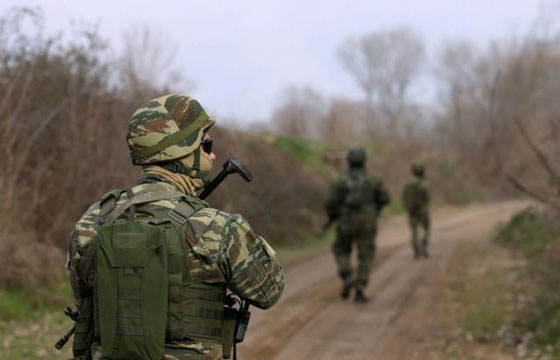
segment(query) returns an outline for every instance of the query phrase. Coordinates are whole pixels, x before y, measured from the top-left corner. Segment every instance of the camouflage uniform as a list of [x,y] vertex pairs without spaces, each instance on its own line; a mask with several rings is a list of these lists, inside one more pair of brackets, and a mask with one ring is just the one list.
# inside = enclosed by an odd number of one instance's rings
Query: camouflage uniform
[[[169,194],[163,199],[143,202],[135,205],[132,216],[136,219],[160,224],[182,205],[193,209],[182,228],[186,251],[185,266],[181,265],[188,282],[178,283],[178,291],[189,303],[202,304],[202,310],[190,309],[192,317],[197,317],[196,327],[183,324],[181,336],[169,337],[171,322],[168,317],[165,340],[165,359],[222,359],[223,353],[220,337],[226,290],[234,293],[258,308],[267,309],[277,302],[284,288],[283,271],[276,258],[275,252],[263,238],[254,233],[247,221],[240,215],[234,215],[209,207],[207,203],[195,197],[194,191],[202,189],[208,169],[207,156],[201,154],[200,145],[208,129],[213,123],[195,100],[184,96],[168,95],[148,102],[134,114],[131,120],[128,139],[134,163],[145,165],[137,184],[126,191],[117,191],[115,210],[131,199],[153,194]],[[103,348],[96,333],[98,327],[95,323],[99,317],[94,305],[101,290],[97,288],[95,271],[83,263],[96,243],[103,206],[101,202],[96,202],[84,213],[71,234],[67,267],[70,271],[70,281],[76,306],[82,316],[77,323],[73,350],[77,359],[101,358]],[[216,330],[212,337],[199,336],[202,329]],[[156,145],[182,131],[183,134],[161,145]],[[152,309],[166,316],[172,309]],[[218,311],[209,311],[204,302],[210,303]],[[135,136],[140,136],[144,142],[140,147]],[[218,299],[209,299],[207,294],[220,295]],[[121,219],[130,216],[130,211],[116,218]],[[174,294],[168,294],[170,305]],[[151,135],[155,141],[144,140]],[[212,289],[205,293],[198,289]],[[152,147],[151,151],[137,152]]]
[[[429,189],[428,184],[424,177],[424,167],[420,164],[414,164],[412,167],[413,178],[406,183],[403,190],[402,199],[408,215],[409,225],[411,229],[411,245],[413,250],[414,258],[418,258],[421,256],[428,257],[428,250],[430,227],[429,204]],[[418,228],[421,227],[423,232],[422,240],[419,244],[419,239]]]
[[[340,276],[344,283],[342,293],[342,298],[348,298],[351,286],[356,289],[355,301],[360,302],[365,300],[363,292],[369,280],[369,275],[376,248],[375,240],[377,229],[377,219],[385,205],[390,202],[390,197],[381,180],[376,177],[367,177],[364,167],[365,157],[365,152],[360,148],[350,150],[348,155],[349,171],[333,184],[326,203],[326,210],[330,220],[337,220],[336,238],[332,248],[339,271]],[[355,243],[358,253],[358,264],[355,282],[352,278],[351,252]]]

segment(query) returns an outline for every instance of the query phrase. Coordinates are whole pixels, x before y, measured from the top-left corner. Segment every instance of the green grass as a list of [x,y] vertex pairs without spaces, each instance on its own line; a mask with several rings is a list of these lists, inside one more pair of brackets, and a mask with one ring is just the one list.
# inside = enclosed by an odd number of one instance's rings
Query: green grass
[[57,310],[61,310],[66,306],[71,304],[71,290],[67,279],[64,275],[56,278],[50,283],[43,287],[35,289],[0,289],[0,321],[17,320],[32,320],[40,318],[45,312]]
[[278,136],[275,140],[275,145],[279,148],[283,150],[288,152],[301,162],[304,163],[308,163],[312,162],[315,158],[320,157],[320,153],[326,149],[326,145],[306,139],[303,139],[291,136]]
[[513,249],[522,251],[527,257],[539,257],[554,240],[559,235],[554,233],[540,216],[531,208],[527,208],[514,215],[508,223],[499,229],[495,237],[495,241],[506,246]]
[[0,289],[0,359],[14,359],[33,358],[50,359],[71,358],[71,344],[67,344],[66,348],[61,351],[54,349],[55,342],[70,329],[73,324],[71,320],[63,314],[64,307],[72,304],[70,287],[66,277],[61,276],[55,279],[43,288],[33,290],[11,289]]
[[324,176],[332,178],[337,172],[323,160],[323,153],[329,147],[324,143],[292,136],[277,136],[274,141],[274,145],[281,150],[289,154],[312,171]]
[[496,266],[489,269],[476,281],[469,283],[468,291],[464,295],[465,309],[463,320],[465,329],[477,338],[481,340],[489,340],[494,339],[501,328],[511,320],[511,315],[513,307],[512,298],[510,294],[510,284],[505,280],[507,276],[506,269]]

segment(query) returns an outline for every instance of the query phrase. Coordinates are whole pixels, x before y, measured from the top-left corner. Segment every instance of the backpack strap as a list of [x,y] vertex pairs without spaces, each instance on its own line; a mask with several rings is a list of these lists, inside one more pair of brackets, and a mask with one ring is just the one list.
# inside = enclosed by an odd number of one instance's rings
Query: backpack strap
[[169,211],[168,216],[173,224],[178,227],[180,227],[185,224],[192,214],[198,210],[197,208],[186,201],[182,200],[173,209]]
[[104,195],[100,203],[100,214],[98,220],[98,225],[101,225],[106,222],[107,218],[116,206],[118,200],[120,196],[124,191],[119,189],[116,189]]
[[161,190],[159,191],[147,192],[142,194],[134,195],[128,199],[122,204],[114,208],[106,217],[104,222],[111,223],[121,216],[129,207],[137,204],[156,201],[161,200],[175,198],[183,198],[187,196],[183,193],[178,191],[173,191]]

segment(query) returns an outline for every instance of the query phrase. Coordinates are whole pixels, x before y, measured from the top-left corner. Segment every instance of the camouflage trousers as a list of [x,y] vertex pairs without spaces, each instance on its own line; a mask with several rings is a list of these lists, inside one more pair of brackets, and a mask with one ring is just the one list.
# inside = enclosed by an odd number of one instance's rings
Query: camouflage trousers
[[[429,243],[430,227],[430,219],[428,211],[422,211],[424,212],[412,213],[412,212],[408,214],[408,218],[409,224],[411,231],[411,243],[412,249],[414,253],[415,258],[418,258],[420,256],[427,256],[427,251]],[[422,233],[420,237],[420,232]]]
[[356,290],[364,290],[369,281],[369,276],[376,249],[375,239],[376,235],[376,230],[374,229],[371,231],[358,232],[353,234],[346,234],[338,230],[336,239],[332,247],[333,253],[338,267],[339,273],[352,273],[352,260],[351,262],[352,251],[354,247],[357,249],[357,259],[358,263],[354,281],[354,286]]

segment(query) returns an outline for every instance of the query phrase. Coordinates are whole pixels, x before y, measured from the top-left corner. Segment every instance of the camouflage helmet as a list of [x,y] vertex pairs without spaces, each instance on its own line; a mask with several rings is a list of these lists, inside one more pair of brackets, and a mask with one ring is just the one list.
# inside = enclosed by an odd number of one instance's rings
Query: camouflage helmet
[[347,160],[349,164],[356,165],[361,165],[365,163],[366,159],[366,153],[364,149],[360,147],[356,147],[349,150],[347,154]]
[[150,100],[137,109],[130,119],[127,137],[127,142],[132,160],[134,165],[141,165],[167,161],[183,157],[193,152],[199,147],[205,132],[216,122],[209,117],[198,101],[187,96],[170,94]]
[[424,174],[424,164],[420,162],[415,162],[411,167],[412,173],[417,176],[423,176]]

